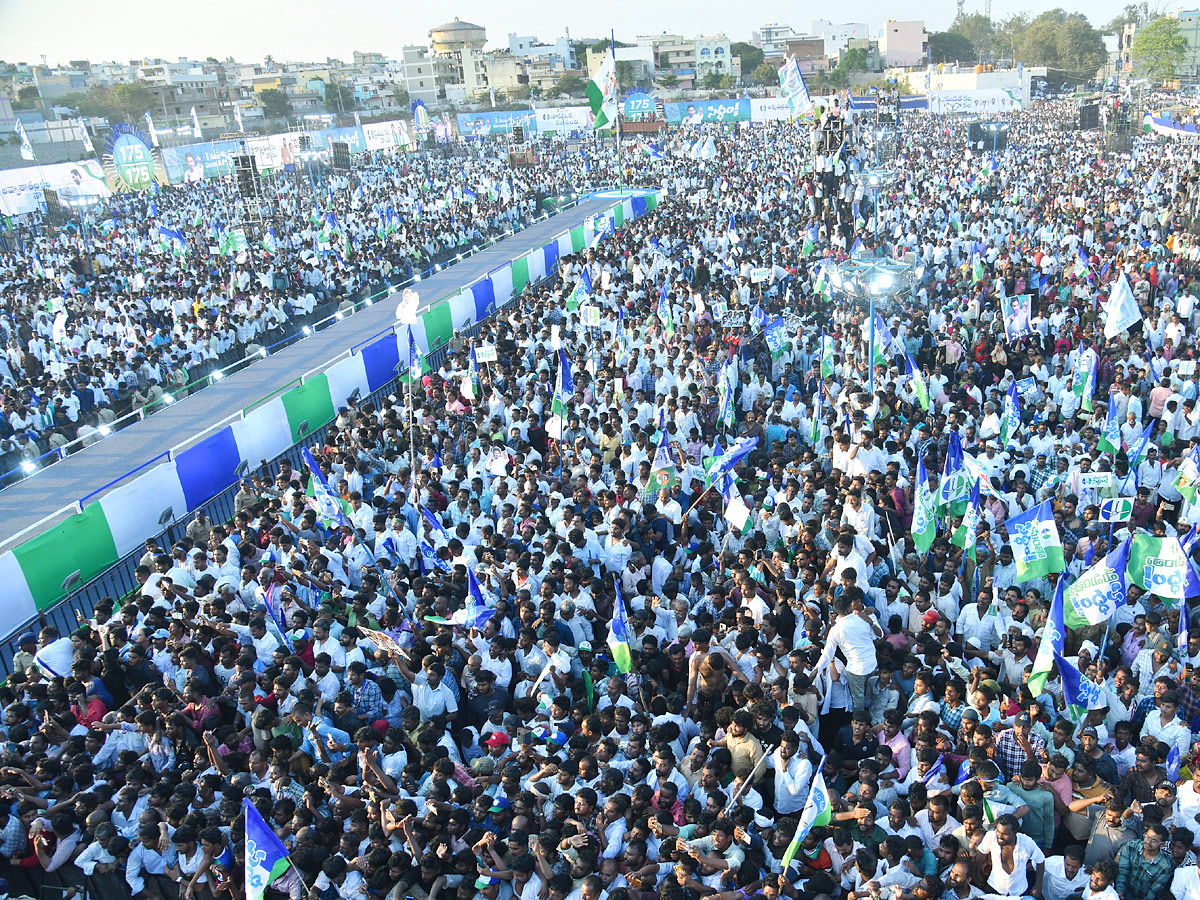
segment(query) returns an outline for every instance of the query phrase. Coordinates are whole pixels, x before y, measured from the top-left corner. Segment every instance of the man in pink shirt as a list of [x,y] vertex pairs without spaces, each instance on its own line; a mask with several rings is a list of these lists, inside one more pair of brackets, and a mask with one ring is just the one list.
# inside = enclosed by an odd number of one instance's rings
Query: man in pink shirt
[[899,780],[903,781],[906,777],[911,766],[911,746],[901,729],[904,716],[903,711],[896,709],[885,710],[883,724],[877,727],[876,737],[880,746],[887,746],[892,750],[893,758]]
[[1150,391],[1148,412],[1151,417],[1157,418],[1161,418],[1166,403],[1173,393],[1168,380],[1164,379]]

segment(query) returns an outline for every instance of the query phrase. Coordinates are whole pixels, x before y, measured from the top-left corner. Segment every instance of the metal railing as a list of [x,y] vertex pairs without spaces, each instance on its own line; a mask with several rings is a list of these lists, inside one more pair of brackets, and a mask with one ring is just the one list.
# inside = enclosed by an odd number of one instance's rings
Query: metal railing
[[[170,392],[164,392],[163,397],[123,415],[109,424],[102,425],[86,437],[74,439],[39,456],[23,460],[15,468],[0,474],[0,492],[33,476],[43,469],[102,441],[113,434],[186,397],[243,369],[281,349],[352,315],[380,300],[385,299],[502,241],[577,205],[583,197],[572,193],[565,203],[507,231],[458,253],[444,263],[437,263],[400,282],[388,284],[386,288],[352,303],[347,310],[340,306],[335,312],[237,360],[207,373]],[[430,309],[444,298],[430,304]]]
[[[144,546],[127,554],[107,569],[76,589],[51,607],[14,629],[10,638],[0,644],[0,675],[7,677],[12,672],[12,658],[17,649],[16,638],[26,630],[37,630],[47,625],[54,625],[64,637],[68,635],[94,612],[97,603],[105,597],[121,602],[137,589],[135,570],[146,551]],[[232,520],[236,512],[236,496],[241,484],[239,480],[201,504],[213,523],[223,523]],[[332,421],[307,434],[302,440],[268,462],[268,468],[287,458],[295,471],[306,471],[301,450],[322,443]],[[170,524],[157,534],[147,537],[157,539],[160,547],[168,548],[185,535],[189,521],[180,519]],[[431,349],[424,359],[432,372],[439,370],[451,345],[446,341]],[[375,402],[397,391],[401,381],[393,379],[361,400]],[[463,329],[456,336],[469,340],[496,314],[494,310],[484,318]],[[548,274],[530,285],[536,288],[557,276]],[[247,475],[262,473],[263,466],[247,471]],[[377,338],[398,326],[382,330]]]

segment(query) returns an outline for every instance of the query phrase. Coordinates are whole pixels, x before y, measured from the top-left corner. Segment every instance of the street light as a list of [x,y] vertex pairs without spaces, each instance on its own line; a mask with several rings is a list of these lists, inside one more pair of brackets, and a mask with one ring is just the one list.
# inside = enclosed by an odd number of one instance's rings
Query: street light
[[878,201],[880,192],[887,191],[899,184],[901,177],[901,173],[898,169],[883,165],[861,169],[857,172],[850,175],[852,181],[873,195],[876,208],[875,238],[878,239]]
[[873,398],[875,391],[875,369],[873,357],[875,338],[875,301],[899,296],[913,289],[924,277],[924,269],[913,254],[907,254],[902,259],[895,259],[885,256],[865,255],[851,258],[829,267],[826,277],[831,289],[845,295],[848,299],[865,301],[868,307],[869,323],[869,343],[868,354],[869,376],[869,392]]
[[1008,133],[1009,128],[1009,124],[1004,122],[990,122],[984,124],[984,129],[990,133],[992,137],[991,169],[994,171],[996,164],[996,155],[999,135]]

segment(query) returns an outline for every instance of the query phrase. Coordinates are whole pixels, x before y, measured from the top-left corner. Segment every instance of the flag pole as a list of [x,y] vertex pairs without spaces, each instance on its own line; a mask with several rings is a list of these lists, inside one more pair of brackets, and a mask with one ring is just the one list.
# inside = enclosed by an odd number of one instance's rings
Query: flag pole
[[[618,189],[623,191],[623,171],[621,157],[621,127],[620,123],[621,109],[618,101],[614,112],[617,165],[617,173]],[[610,51],[612,55],[614,81],[617,81],[615,50],[615,30],[610,30]]]

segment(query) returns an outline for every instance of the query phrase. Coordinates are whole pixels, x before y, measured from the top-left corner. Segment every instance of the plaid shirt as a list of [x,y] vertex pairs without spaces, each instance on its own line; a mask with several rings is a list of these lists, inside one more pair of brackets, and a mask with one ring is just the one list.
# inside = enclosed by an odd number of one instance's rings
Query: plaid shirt
[[[1008,729],[995,742],[994,758],[1000,767],[1006,780],[1011,781],[1017,777],[1023,763],[1027,761],[1029,757],[1025,750],[1020,747],[1016,740],[1014,730]],[[1029,733],[1028,740],[1036,755],[1040,759],[1045,749],[1045,741],[1035,734]]]
[[1046,465],[1041,467],[1033,467],[1029,477],[1030,485],[1035,493],[1048,481],[1056,475],[1057,471],[1057,465],[1053,457],[1047,459]]
[[10,859],[25,850],[28,843],[27,830],[17,815],[11,814],[0,833],[0,855]]
[[1115,885],[1116,892],[1126,900],[1154,900],[1169,886],[1175,868],[1169,853],[1160,851],[1154,859],[1148,860],[1144,857],[1143,844],[1141,840],[1127,842],[1118,853],[1118,875]]
[[1200,694],[1185,684],[1179,690],[1181,702],[1180,709],[1181,717],[1193,731],[1197,731],[1198,718],[1200,718]]
[[966,704],[960,701],[956,707],[951,707],[944,699],[940,701],[941,717],[942,721],[951,732],[957,733],[961,725],[962,718],[964,711],[968,708]]
[[351,687],[355,714],[365,722],[370,723],[379,718],[383,703],[381,690],[374,680],[366,678],[358,688]]

